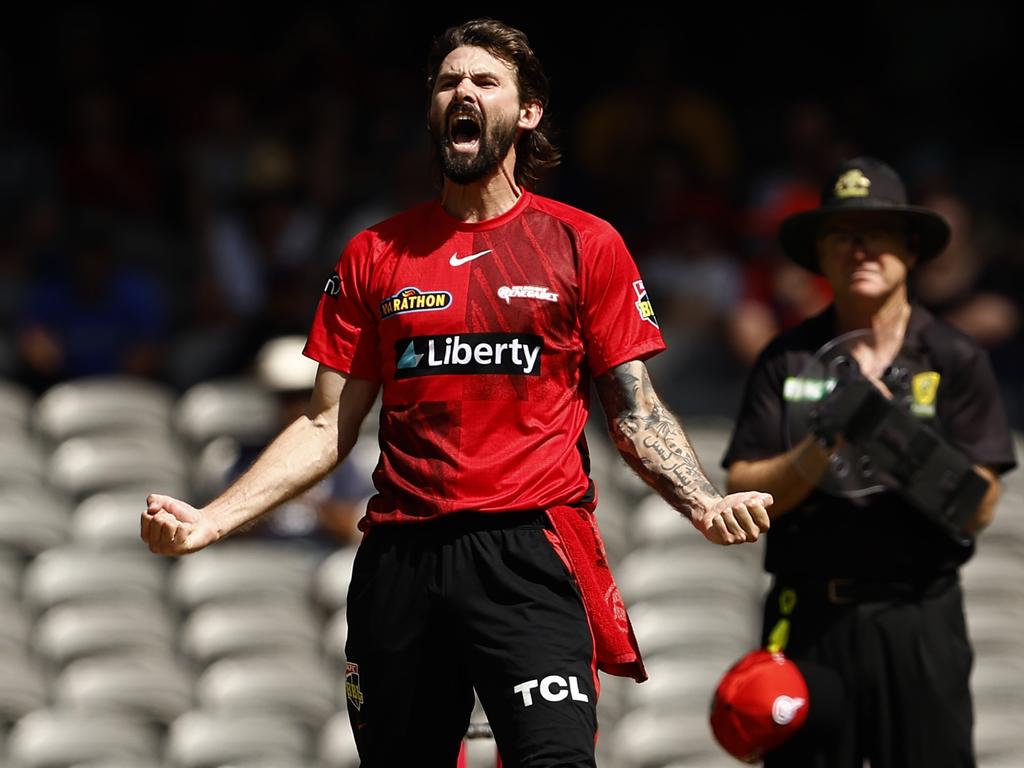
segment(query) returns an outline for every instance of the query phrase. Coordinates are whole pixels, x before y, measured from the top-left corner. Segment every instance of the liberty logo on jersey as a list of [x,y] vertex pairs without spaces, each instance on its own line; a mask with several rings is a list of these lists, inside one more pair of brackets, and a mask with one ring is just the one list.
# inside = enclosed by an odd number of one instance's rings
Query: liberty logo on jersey
[[395,379],[400,379],[439,374],[496,374],[540,376],[540,355],[543,345],[542,337],[532,334],[468,333],[463,334],[423,336],[401,339],[395,343],[396,361]]
[[399,314],[412,312],[445,310],[452,305],[452,294],[447,291],[428,291],[424,292],[415,287],[405,287],[392,296],[385,298],[380,304],[381,320]]

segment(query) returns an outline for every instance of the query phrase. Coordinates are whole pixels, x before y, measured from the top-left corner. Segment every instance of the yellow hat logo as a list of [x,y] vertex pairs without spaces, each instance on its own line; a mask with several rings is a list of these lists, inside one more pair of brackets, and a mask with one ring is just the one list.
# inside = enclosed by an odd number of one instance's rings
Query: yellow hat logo
[[840,198],[857,197],[864,197],[868,195],[871,182],[860,169],[851,169],[840,176],[836,183],[834,190],[835,195]]

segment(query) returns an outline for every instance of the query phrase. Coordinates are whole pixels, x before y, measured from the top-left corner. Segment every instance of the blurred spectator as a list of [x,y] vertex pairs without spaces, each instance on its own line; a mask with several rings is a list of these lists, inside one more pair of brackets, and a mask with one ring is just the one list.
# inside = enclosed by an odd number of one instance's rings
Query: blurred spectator
[[948,249],[916,272],[914,286],[917,298],[935,313],[973,337],[988,350],[998,378],[1004,390],[1007,408],[1012,422],[1016,428],[1024,427],[1024,308],[1020,302],[1024,292],[1024,262],[1020,243],[1008,247],[1003,236],[1002,248],[982,245],[975,223],[975,218],[966,201],[954,194],[938,193],[924,199],[923,204],[942,214],[951,225],[952,235]]
[[113,251],[109,225],[98,220],[81,221],[70,234],[67,245],[67,258],[32,279],[19,324],[18,345],[31,384],[41,389],[65,378],[90,375],[120,373],[139,376],[156,376],[161,369],[161,348],[166,329],[164,296],[158,285],[147,275],[120,262]]
[[[322,481],[294,499],[280,506],[260,520],[246,535],[302,544],[326,552],[341,545],[354,543],[360,535],[356,526],[363,513],[366,499],[374,492],[368,472],[359,471],[355,458],[351,456]],[[280,428],[286,426],[305,413],[318,367],[317,363],[302,355],[305,336],[287,336],[268,341],[261,349],[256,360],[257,379],[276,395],[278,400]],[[237,461],[225,481],[225,487],[246,469],[266,446],[242,446]]]

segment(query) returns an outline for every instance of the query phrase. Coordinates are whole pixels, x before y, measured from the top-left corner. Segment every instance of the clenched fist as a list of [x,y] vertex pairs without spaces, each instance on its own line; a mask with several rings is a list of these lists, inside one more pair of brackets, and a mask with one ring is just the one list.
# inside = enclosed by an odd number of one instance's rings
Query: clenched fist
[[773,498],[770,494],[757,491],[746,491],[728,495],[713,502],[700,513],[694,512],[692,519],[694,525],[712,543],[725,545],[757,541],[761,532],[769,530],[770,520],[767,510],[773,503]]
[[148,545],[151,552],[166,555],[182,555],[197,551],[216,541],[220,537],[217,528],[203,511],[170,496],[153,494],[147,497],[147,508],[141,517],[141,537]]

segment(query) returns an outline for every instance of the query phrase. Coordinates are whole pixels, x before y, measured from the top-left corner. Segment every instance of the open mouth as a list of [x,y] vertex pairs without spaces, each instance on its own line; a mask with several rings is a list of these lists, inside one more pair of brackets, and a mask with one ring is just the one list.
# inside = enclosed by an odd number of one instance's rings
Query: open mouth
[[463,111],[452,116],[449,121],[449,139],[452,146],[458,149],[470,149],[475,147],[479,142],[481,134],[481,124],[478,116],[470,112]]

